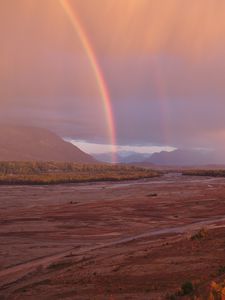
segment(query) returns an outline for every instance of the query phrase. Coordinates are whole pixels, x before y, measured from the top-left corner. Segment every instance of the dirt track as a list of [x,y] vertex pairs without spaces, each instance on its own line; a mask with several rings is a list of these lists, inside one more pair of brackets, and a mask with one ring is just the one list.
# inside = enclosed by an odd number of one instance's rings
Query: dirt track
[[[222,243],[221,236],[224,236],[225,216],[225,179],[183,177],[178,174],[170,174],[160,178],[133,182],[66,185],[40,187],[24,186],[2,186],[0,190],[0,299],[164,299],[166,294],[179,287],[183,280],[194,280],[193,271],[197,274],[196,280],[205,276],[205,267],[211,262],[212,273],[221,264],[225,264],[225,260],[219,246],[213,250],[209,247]],[[210,229],[209,240],[193,242],[188,238],[203,225]],[[215,240],[210,238],[213,233]]]

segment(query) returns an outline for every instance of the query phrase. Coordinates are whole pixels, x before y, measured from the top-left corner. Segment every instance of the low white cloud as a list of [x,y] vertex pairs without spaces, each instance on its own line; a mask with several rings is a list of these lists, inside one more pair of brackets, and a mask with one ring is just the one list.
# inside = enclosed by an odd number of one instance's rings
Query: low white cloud
[[[72,140],[69,138],[64,138],[65,140],[70,142],[81,149],[82,150],[88,153],[93,154],[103,153],[112,152],[114,148],[114,146],[107,144],[102,144],[90,143],[86,141],[78,140]],[[151,154],[156,152],[165,151],[172,151],[176,149],[174,147],[166,146],[160,147],[162,146],[151,146],[123,145],[117,145],[117,150],[118,152],[122,151],[142,153],[147,153]]]

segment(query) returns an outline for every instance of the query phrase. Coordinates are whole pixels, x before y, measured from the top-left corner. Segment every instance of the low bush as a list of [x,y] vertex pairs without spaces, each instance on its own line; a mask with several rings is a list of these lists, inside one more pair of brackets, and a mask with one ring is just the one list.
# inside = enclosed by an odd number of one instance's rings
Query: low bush
[[205,228],[201,228],[199,231],[191,236],[191,240],[200,240],[205,238],[206,236],[207,238],[208,232],[209,231]]

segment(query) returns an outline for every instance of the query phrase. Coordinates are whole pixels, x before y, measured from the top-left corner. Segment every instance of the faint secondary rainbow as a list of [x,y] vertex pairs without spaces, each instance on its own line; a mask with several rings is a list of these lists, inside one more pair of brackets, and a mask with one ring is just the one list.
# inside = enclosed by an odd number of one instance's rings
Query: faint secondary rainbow
[[113,117],[113,113],[111,103],[109,92],[106,83],[96,56],[92,46],[84,29],[76,13],[72,7],[68,0],[59,0],[62,7],[69,19],[72,26],[78,35],[81,42],[86,53],[90,63],[95,76],[98,87],[101,97],[104,109],[104,113],[106,117],[108,132],[110,140],[110,144],[112,145],[112,161],[116,163],[116,149],[117,151],[116,142],[116,137],[115,126]]
[[161,120],[162,130],[164,141],[166,144],[166,146],[170,145],[170,144],[172,140],[171,119],[169,106],[167,89],[166,87],[166,83],[163,74],[162,66],[161,66],[159,58],[155,57],[152,62],[154,69],[154,82],[156,90],[158,97],[158,101],[160,102],[161,116]]

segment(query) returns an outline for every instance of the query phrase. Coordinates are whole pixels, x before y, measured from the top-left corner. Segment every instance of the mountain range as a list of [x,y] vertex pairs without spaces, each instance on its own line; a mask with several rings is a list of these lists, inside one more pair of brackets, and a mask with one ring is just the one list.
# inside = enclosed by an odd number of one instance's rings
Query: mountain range
[[158,153],[153,153],[145,162],[158,165],[169,165],[174,166],[172,165],[181,166],[201,165],[205,165],[210,163],[208,162],[214,163],[213,159],[212,154],[213,153],[199,150],[193,150],[177,149],[169,152],[167,151],[162,151]]
[[[150,154],[146,153],[138,153],[134,151],[118,151],[116,154],[116,162],[119,163],[123,163],[127,164],[130,163],[135,163],[142,162],[148,158]],[[112,153],[110,152],[105,152],[107,153],[102,153],[92,154],[93,157],[99,161],[106,162],[110,163],[112,160]],[[115,155],[114,156],[115,158]]]
[[[82,163],[110,162],[112,158],[112,153],[103,153],[90,155],[84,152],[74,145],[69,142],[63,140],[61,137],[47,129],[33,127],[1,125],[0,128],[0,161],[28,161],[32,160],[41,161],[64,161]],[[225,161],[224,151],[217,152],[202,150],[197,150],[177,149],[173,151],[162,151],[158,153],[139,153],[132,151],[121,151],[117,152],[117,163],[138,164],[149,166],[199,166],[213,164],[223,164]]]
[[[163,151],[156,153],[151,154],[131,152],[121,153],[117,153],[117,161],[120,163],[134,163],[136,164],[141,163],[142,166],[146,165],[147,166],[152,166],[156,165],[161,166],[200,166],[212,164],[223,164],[225,161],[225,156],[223,152],[218,152],[202,150],[177,149],[172,151]],[[95,158],[101,161],[105,161],[110,162],[112,154],[110,153],[105,153],[101,154],[94,155]]]

